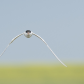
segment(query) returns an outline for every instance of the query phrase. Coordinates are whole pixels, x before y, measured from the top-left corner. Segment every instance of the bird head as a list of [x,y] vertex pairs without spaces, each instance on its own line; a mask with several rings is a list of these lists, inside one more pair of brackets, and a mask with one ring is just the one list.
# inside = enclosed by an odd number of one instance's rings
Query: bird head
[[33,34],[32,31],[28,30],[27,29],[24,33],[24,35],[28,38],[30,38],[32,35]]

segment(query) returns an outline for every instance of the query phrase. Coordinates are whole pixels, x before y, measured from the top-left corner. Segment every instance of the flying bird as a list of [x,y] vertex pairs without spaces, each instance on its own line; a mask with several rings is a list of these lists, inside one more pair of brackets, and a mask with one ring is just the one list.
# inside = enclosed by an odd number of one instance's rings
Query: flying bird
[[14,37],[5,49],[0,56],[4,55],[3,54],[12,42],[20,36],[23,35],[28,38],[29,38],[33,35],[34,35],[42,40],[47,46],[53,54],[63,65],[67,67],[56,55],[51,49],[48,45],[44,40],[43,38],[42,38],[38,35],[29,30],[26,30],[24,33],[17,35],[15,38]]

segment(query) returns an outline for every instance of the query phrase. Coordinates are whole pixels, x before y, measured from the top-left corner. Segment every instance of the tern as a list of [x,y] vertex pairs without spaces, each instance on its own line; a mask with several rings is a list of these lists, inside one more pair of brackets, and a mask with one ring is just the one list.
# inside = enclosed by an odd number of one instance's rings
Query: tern
[[38,35],[29,30],[26,30],[24,33],[17,35],[15,38],[14,37],[5,49],[0,56],[4,55],[3,54],[12,42],[20,36],[23,35],[28,38],[29,38],[33,35],[34,35],[42,40],[47,46],[56,58],[66,67],[67,67],[56,55],[51,49],[48,45],[44,40],[43,38],[42,38]]

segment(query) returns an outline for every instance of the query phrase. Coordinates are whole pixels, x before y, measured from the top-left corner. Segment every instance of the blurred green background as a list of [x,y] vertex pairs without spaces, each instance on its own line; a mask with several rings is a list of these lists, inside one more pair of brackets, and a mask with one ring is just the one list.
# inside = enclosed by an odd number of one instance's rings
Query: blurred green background
[[[54,51],[61,61],[62,61],[69,67],[64,67],[54,56],[42,41],[34,36],[33,35],[31,39],[27,39],[23,36],[20,37],[11,44],[7,50],[0,59],[0,84],[84,84],[84,0],[0,0],[0,55],[2,52],[11,40],[17,35],[22,33],[27,30],[30,30],[35,33],[39,35],[46,41],[53,51]],[[56,62],[53,65],[52,62]],[[30,62],[34,64],[32,64],[28,63]],[[41,62],[45,64],[39,64],[41,63]],[[57,65],[57,61],[58,63],[60,65]],[[50,62],[47,65],[46,63]],[[38,62],[38,64],[34,63]],[[12,63],[16,63],[15,65]]]
[[0,84],[84,84],[84,65],[77,65],[79,66],[73,65],[68,65],[68,67],[61,66],[55,65],[32,65],[18,66],[12,65],[14,66],[0,66]]

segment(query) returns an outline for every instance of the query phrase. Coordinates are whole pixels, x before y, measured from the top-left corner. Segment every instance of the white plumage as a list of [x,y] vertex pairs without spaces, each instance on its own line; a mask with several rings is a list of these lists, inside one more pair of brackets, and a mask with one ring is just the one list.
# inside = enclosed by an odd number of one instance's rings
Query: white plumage
[[14,38],[13,38],[6,48],[5,49],[0,56],[4,55],[3,54],[11,43],[20,36],[24,34],[25,37],[29,38],[33,35],[34,35],[42,40],[47,46],[53,54],[63,65],[67,67],[56,55],[51,49],[48,45],[44,40],[45,39],[43,39],[38,35],[29,30],[27,30],[27,31],[23,33],[18,35]]

